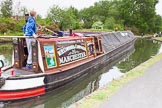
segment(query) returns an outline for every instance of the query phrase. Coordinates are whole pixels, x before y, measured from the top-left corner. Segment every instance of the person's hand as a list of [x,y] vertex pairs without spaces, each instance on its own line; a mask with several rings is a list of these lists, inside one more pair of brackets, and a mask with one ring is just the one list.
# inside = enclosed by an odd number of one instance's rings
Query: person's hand
[[39,36],[35,34],[34,33],[33,37],[36,38]]

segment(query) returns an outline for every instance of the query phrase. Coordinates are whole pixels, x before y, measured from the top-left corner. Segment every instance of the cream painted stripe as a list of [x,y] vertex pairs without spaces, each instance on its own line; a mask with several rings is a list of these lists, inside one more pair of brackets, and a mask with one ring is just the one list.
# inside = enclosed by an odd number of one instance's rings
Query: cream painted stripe
[[43,73],[45,73],[43,62],[41,49],[40,46],[40,42],[38,42],[38,57],[39,65]]
[[33,78],[25,79],[11,80],[6,80],[5,85],[0,88],[0,90],[18,90],[32,88],[40,86],[43,86],[44,84],[44,80],[43,82],[44,78],[45,77],[39,77],[37,78]]

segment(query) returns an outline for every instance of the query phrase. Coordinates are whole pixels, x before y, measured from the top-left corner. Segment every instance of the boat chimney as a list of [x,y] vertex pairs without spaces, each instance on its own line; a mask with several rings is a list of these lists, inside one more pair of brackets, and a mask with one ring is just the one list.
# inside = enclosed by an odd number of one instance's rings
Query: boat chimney
[[70,36],[72,36],[72,27],[71,25],[69,30]]
[[14,70],[14,68],[12,68],[11,75],[13,77],[15,73]]

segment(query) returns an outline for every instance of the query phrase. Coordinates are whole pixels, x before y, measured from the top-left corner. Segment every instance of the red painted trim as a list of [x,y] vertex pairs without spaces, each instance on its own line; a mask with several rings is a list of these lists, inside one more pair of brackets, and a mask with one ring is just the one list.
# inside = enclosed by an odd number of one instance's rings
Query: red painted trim
[[20,99],[32,97],[41,95],[45,94],[45,87],[40,87],[42,88],[39,88],[27,90],[15,92],[10,91],[12,92],[9,91],[7,92],[0,92],[0,100],[11,100]]

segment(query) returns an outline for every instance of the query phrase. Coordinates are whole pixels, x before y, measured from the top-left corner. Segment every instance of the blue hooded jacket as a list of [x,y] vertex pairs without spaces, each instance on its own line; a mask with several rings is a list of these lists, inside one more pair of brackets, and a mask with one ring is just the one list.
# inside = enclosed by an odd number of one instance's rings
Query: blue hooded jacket
[[26,27],[26,23],[23,27],[23,33],[25,34]]
[[23,31],[25,34],[25,36],[34,36],[32,35],[36,34],[36,30],[37,26],[36,28],[36,23],[35,19],[31,16],[28,18],[28,22],[26,24],[25,26],[24,24]]

